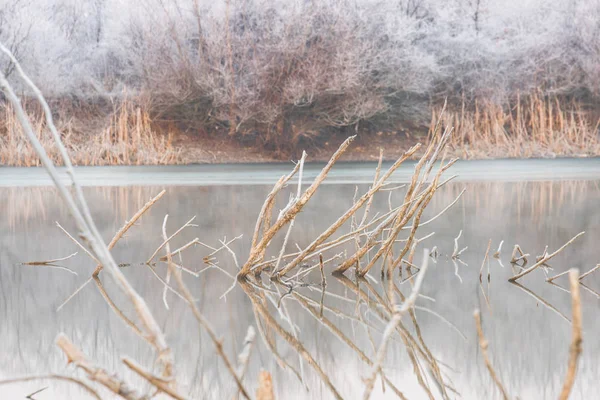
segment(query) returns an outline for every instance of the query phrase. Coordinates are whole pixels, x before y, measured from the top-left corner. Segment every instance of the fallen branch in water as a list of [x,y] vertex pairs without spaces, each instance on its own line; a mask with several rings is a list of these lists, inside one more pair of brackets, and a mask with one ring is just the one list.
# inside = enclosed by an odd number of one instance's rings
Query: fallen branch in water
[[66,354],[69,363],[74,363],[75,366],[85,371],[89,379],[98,383],[105,387],[110,391],[127,400],[142,400],[146,399],[146,395],[141,395],[126,382],[112,374],[88,361],[86,357],[79,348],[74,345],[66,335],[60,334],[56,340],[56,344]]
[[78,254],[78,252],[77,252],[65,257],[55,259],[40,261],[36,261],[24,262],[20,264],[22,265],[35,266],[45,266],[51,264],[55,262],[63,261],[71,258]]
[[567,375],[559,397],[560,400],[567,400],[573,386],[576,376],[578,360],[582,350],[582,317],[579,284],[579,273],[578,269],[569,269],[569,278],[572,301],[572,338],[570,346],[568,368]]
[[476,324],[479,341],[479,345],[481,349],[483,358],[487,368],[495,384],[501,392],[503,399],[508,400],[509,398],[505,389],[492,366],[487,352],[488,346],[488,342],[485,337],[483,331],[481,321],[480,311],[475,309],[474,313],[474,317]]
[[509,279],[510,282],[513,282],[524,276],[528,274],[540,266],[544,264],[558,254],[579,237],[583,235],[586,232],[581,232],[575,236],[557,250],[553,253],[544,255],[544,257],[537,262],[533,266],[510,278]]

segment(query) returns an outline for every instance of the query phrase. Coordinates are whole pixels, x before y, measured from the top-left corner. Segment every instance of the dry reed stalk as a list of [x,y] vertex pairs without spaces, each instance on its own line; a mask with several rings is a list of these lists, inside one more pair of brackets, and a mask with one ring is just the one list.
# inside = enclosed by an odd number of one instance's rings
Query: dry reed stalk
[[376,378],[381,371],[383,362],[385,358],[387,347],[387,343],[400,322],[402,317],[414,304],[418,296],[428,265],[428,251],[426,248],[424,251],[421,270],[418,275],[411,293],[407,299],[403,302],[402,307],[394,306],[394,310],[393,315],[389,323],[386,327],[384,332],[380,346],[378,349],[373,367],[369,379],[367,377],[365,391],[363,394],[363,399],[368,400],[369,399],[375,383]]
[[[392,271],[400,265],[403,258],[410,249],[419,226],[421,217],[424,211],[433,197],[438,187],[438,183],[440,176],[458,160],[454,159],[446,164],[441,166],[430,185],[424,191],[425,193],[421,199],[415,203],[413,207],[409,209],[403,218],[395,227],[390,234],[386,242],[371,260],[370,262],[359,274],[363,277],[374,264],[381,255],[384,255],[384,265],[386,259],[390,253],[391,247],[402,229],[412,217],[413,221],[411,230],[405,244],[398,257],[392,260],[387,274],[391,276]],[[429,167],[426,171],[424,179],[426,178],[430,171]],[[418,186],[418,190],[422,185],[423,181]]]
[[25,134],[31,143],[58,190],[59,194],[67,205],[81,233],[80,235],[89,246],[93,253],[107,269],[117,285],[133,304],[139,318],[146,330],[146,336],[155,346],[159,355],[158,359],[164,367],[165,373],[171,376],[173,371],[173,361],[171,351],[159,326],[142,297],[136,292],[117,266],[94,223],[81,189],[76,180],[70,159],[52,122],[51,113],[41,93],[22,70],[19,63],[10,52],[0,42],[0,49],[10,57],[19,73],[36,94],[39,100],[43,105],[47,115],[46,121],[54,137],[55,143],[59,150],[67,171],[75,188],[75,199],[61,181],[54,165],[35,134],[30,121],[13,89],[1,72],[0,75],[0,86],[14,109]]
[[[406,244],[405,246],[399,255],[393,262],[391,268],[393,270],[401,264],[403,258],[410,248],[412,244],[418,228],[422,214],[433,197],[437,189],[439,179],[443,173],[455,163],[458,159],[454,159],[441,167],[427,190],[429,191],[428,195],[423,199],[423,203],[419,205],[415,215],[414,215],[412,228],[408,238],[406,240]],[[401,224],[405,226],[405,223]]]
[[567,376],[566,377],[559,398],[561,400],[567,400],[573,386],[576,376],[578,360],[582,350],[582,316],[580,296],[579,285],[579,270],[574,268],[569,270],[569,278],[572,301],[572,338],[570,346],[568,366]]
[[[225,365],[227,370],[234,379],[240,392],[246,399],[250,398],[248,393],[234,369],[233,365],[227,356],[224,351],[222,342],[217,336],[209,321],[201,314],[190,291],[183,280],[180,269],[176,268],[172,260],[169,241],[174,235],[167,237],[166,224],[169,215],[166,215],[163,223],[162,232],[167,259],[168,268],[175,278],[182,293],[191,309],[201,328],[205,330],[209,336]],[[188,222],[183,226],[187,226]]]
[[85,371],[89,379],[98,383],[107,388],[108,390],[121,397],[128,400],[141,400],[146,399],[145,395],[140,394],[127,383],[123,380],[90,362],[80,349],[75,345],[71,341],[65,334],[60,334],[56,339],[56,345],[66,354],[69,363],[73,363],[76,367]]
[[[53,374],[49,374],[47,375],[37,375],[22,377],[12,378],[0,380],[0,386],[5,385],[16,383],[28,382],[38,380],[56,380],[69,382],[74,383],[81,387],[93,397],[98,400],[102,400],[98,392],[86,383],[76,378],[71,377],[63,375]],[[30,399],[33,394],[29,395]]]
[[297,163],[292,171],[287,176],[283,176],[277,181],[272,190],[265,199],[257,220],[253,235],[251,248],[255,248],[257,244],[260,233],[260,229],[262,225],[265,225],[264,232],[270,228],[270,216],[275,197],[279,192],[299,170],[301,164]]
[[[304,150],[302,156],[299,162],[298,182],[297,189],[297,193],[295,197],[290,199],[290,201],[286,207],[280,212],[279,219],[287,208],[300,199],[301,193],[302,178],[304,165],[305,160],[307,155]],[[273,268],[273,273],[276,274],[279,272],[279,266],[284,255],[287,244],[293,227],[295,222],[295,216],[293,216],[290,221],[288,227],[286,234],[285,234],[283,243],[280,250],[279,255],[275,264]]]
[[274,400],[275,398],[273,390],[273,386],[271,374],[267,371],[261,370],[259,374],[259,378],[258,387],[256,394],[256,400]]
[[557,250],[551,254],[546,254],[537,262],[533,266],[510,278],[509,279],[510,282],[513,282],[524,276],[528,274],[540,266],[544,264],[555,256],[579,237],[586,232],[580,232]]
[[298,200],[293,203],[263,235],[259,242],[252,248],[248,259],[238,274],[238,278],[244,278],[249,274],[256,261],[259,259],[260,255],[268,245],[277,232],[301,211],[304,205],[309,201],[325,178],[335,163],[345,151],[356,136],[352,136],[345,140],[331,158],[327,164],[322,170],[311,185],[302,195]]
[[419,143],[405,152],[371,188],[358,201],[354,202],[353,206],[348,210],[335,222],[327,229],[322,233],[293,260],[284,267],[276,276],[280,278],[297,266],[305,259],[308,254],[312,252],[321,244],[337,231],[349,218],[380,190],[383,185],[400,165],[420,148]]
[[[378,165],[377,165],[373,182],[371,187],[374,187],[378,181],[380,174],[382,165],[383,157],[383,150],[381,147],[378,161]],[[365,223],[367,219],[374,197],[373,195],[367,202],[363,216],[359,224],[358,225],[362,227]]]
[[484,335],[482,327],[481,320],[480,311],[476,309],[474,312],[474,317],[476,324],[477,332],[479,340],[479,345],[481,349],[483,358],[487,368],[493,381],[500,391],[502,395],[503,399],[508,400],[509,398],[505,389],[492,366],[488,354],[487,350],[489,344]]

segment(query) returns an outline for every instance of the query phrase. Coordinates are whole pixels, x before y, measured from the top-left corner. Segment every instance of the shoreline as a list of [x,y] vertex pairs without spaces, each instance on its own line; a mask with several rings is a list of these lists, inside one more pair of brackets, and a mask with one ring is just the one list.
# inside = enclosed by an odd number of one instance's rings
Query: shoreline
[[[156,166],[92,166],[74,167],[81,186],[208,186],[231,185],[272,185],[294,165],[290,162],[279,162],[275,163],[235,163]],[[456,175],[453,181],[487,182],[557,181],[562,180],[600,180],[600,157],[586,158],[524,159],[460,160],[443,175],[447,178]],[[52,182],[43,168],[35,167],[0,167],[0,187],[34,187],[51,186]],[[328,184],[371,184],[376,165],[374,162],[341,161],[329,174]],[[414,171],[415,161],[406,161],[391,177],[390,182],[403,183],[408,182]],[[305,164],[304,179],[308,182],[318,174],[324,163],[320,162],[310,162]],[[68,178],[63,167],[58,167],[63,182],[68,183]],[[390,166],[391,162],[383,162],[383,168]]]

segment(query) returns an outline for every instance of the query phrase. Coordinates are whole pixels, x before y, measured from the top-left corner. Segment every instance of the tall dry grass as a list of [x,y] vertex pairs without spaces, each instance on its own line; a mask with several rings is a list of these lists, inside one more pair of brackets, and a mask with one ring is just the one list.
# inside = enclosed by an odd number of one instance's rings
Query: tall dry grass
[[[465,158],[517,158],[571,156],[590,156],[600,154],[600,140],[599,135],[600,119],[590,111],[573,102],[568,103],[555,97],[545,97],[535,93],[525,99],[519,97],[510,104],[504,106],[489,102],[475,104],[472,110],[463,103],[459,109],[446,110],[442,116],[443,126],[454,127],[455,131],[450,146],[455,155]],[[441,113],[434,107],[432,125]]]
[[[182,162],[180,151],[173,146],[173,134],[170,130],[166,135],[157,132],[153,127],[149,114],[129,100],[123,100],[108,117],[101,128],[91,127],[91,121],[58,120],[58,126],[64,143],[75,165],[155,165],[178,164]],[[41,166],[40,160],[32,147],[23,134],[22,129],[15,116],[13,108],[8,104],[1,104],[0,109],[0,165],[17,166]],[[46,127],[42,111],[33,107],[27,107],[35,131],[40,141],[55,164],[61,165],[60,155],[53,144],[52,138]]]

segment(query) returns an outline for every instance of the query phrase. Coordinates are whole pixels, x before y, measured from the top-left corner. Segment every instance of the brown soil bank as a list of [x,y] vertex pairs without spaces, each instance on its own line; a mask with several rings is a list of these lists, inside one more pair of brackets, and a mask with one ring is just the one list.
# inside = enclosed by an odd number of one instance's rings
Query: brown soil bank
[[[76,105],[57,101],[53,108],[65,143],[76,165],[157,165],[199,163],[268,162],[298,158],[303,150],[309,151],[311,161],[325,161],[346,137],[357,134],[357,139],[342,159],[356,161],[376,161],[382,148],[385,158],[395,159],[416,142],[428,142],[429,133],[437,123],[453,131],[452,139],[447,149],[448,154],[466,159],[505,158],[591,157],[600,155],[599,117],[597,108],[570,101],[538,96],[530,96],[525,100],[517,99],[510,104],[500,105],[485,103],[468,106],[464,104],[453,104],[446,107],[424,103],[415,103],[410,112],[382,115],[344,127],[325,126],[315,127],[309,116],[284,121],[278,129],[270,132],[247,129],[232,135],[226,125],[185,123],[163,116],[153,115],[142,106],[129,99],[109,108],[101,105]],[[24,138],[10,106],[0,105],[0,165],[13,166],[39,166],[39,161],[33,150]],[[32,104],[28,107],[40,139],[56,163],[60,160],[46,130],[42,113]]]

